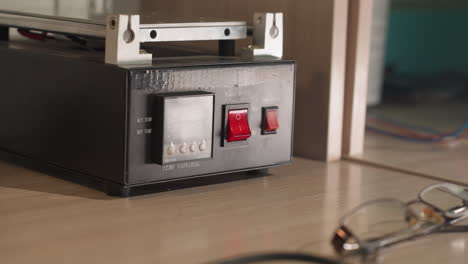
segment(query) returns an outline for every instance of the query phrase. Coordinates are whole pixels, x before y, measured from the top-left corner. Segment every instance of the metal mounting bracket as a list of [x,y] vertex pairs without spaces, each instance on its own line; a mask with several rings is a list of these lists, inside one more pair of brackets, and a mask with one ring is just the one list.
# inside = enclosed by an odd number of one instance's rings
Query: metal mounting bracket
[[[108,17],[106,27],[106,33],[105,62],[109,64],[151,64],[152,60],[152,54],[148,54],[143,50],[140,49],[140,43],[145,42],[173,41],[206,40],[241,39],[247,37],[246,27],[241,24],[231,24],[228,28],[226,25],[204,24],[192,24],[152,25],[146,24],[140,25],[140,15],[114,15]],[[254,22],[253,31],[253,44],[242,50],[242,55],[250,57],[265,56],[269,56],[280,58],[283,56],[283,13],[255,13],[253,18]]]
[[243,50],[243,55],[252,56],[272,56],[278,58],[282,58],[283,54],[283,13],[255,13],[254,16],[253,43],[254,44]]
[[107,17],[105,44],[105,63],[112,64],[150,64],[152,60],[152,54],[146,54],[144,51],[140,50],[140,15],[115,15]]

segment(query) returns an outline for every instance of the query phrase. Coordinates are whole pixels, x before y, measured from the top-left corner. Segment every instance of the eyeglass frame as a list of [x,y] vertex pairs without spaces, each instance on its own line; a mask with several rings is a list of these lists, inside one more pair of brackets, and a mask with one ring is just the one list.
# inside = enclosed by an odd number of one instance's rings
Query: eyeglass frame
[[[343,255],[356,254],[373,254],[381,248],[387,247],[400,242],[439,232],[468,232],[468,226],[456,226],[452,225],[468,218],[468,190],[459,185],[448,183],[437,183],[426,187],[420,191],[416,200],[412,200],[408,202],[403,202],[397,199],[385,198],[378,199],[362,203],[350,211],[341,218],[339,226],[332,239],[332,244],[336,252]],[[422,204],[433,210],[432,212],[436,213],[435,217],[441,217],[441,223],[435,223],[431,226],[421,228],[413,230],[407,228],[387,234],[377,239],[370,241],[360,240],[359,237],[354,235],[350,229],[346,227],[345,220],[350,216],[369,205],[387,201],[400,203],[408,212],[411,212],[410,206],[417,203]],[[463,203],[463,210],[459,211],[452,209],[444,210],[429,202],[424,199],[424,194],[437,188],[446,189],[448,193],[460,199]]]

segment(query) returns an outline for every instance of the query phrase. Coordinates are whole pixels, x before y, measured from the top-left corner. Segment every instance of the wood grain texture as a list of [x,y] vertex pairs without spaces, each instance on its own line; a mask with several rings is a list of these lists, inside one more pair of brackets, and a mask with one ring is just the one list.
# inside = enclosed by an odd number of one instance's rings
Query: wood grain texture
[[372,20],[372,0],[350,0],[349,5],[349,16],[347,48],[346,75],[344,113],[344,119],[342,147],[343,155],[357,155],[363,153],[365,123],[367,100],[367,93],[371,38]]
[[[149,10],[154,10],[166,16],[183,17],[208,17],[247,21],[251,24],[254,12],[284,12],[284,57],[297,60],[295,131],[294,149],[296,155],[322,160],[335,160],[341,158],[341,147],[344,89],[344,71],[345,63],[347,12],[348,0],[319,1],[315,0],[257,0],[253,1],[243,0],[205,0],[199,1],[176,0],[172,1],[145,1],[143,7]],[[237,47],[249,45],[252,40],[238,42]],[[216,43],[201,43],[206,47],[216,48]]]
[[[117,263],[203,263],[220,258],[261,251],[278,250],[304,251],[317,254],[333,255],[329,240],[341,214],[364,201],[384,197],[391,197],[407,200],[414,198],[419,190],[433,181],[417,177],[366,167],[345,162],[323,163],[297,158],[292,165],[272,169],[270,175],[266,177],[123,199],[111,198],[99,192],[59,179],[4,163],[0,163],[0,263]],[[459,260],[459,254],[468,244],[466,236],[448,235],[435,245],[441,245],[437,252],[438,259]],[[410,259],[416,260],[421,256],[413,255]],[[416,263],[404,261],[392,263]],[[434,245],[430,241],[425,247]]]
[[331,62],[330,67],[330,82],[328,94],[328,127],[326,139],[327,139],[327,155],[325,160],[329,161],[341,159],[342,145],[344,110],[345,82],[346,63],[347,41],[347,33],[349,19],[348,14],[349,13],[348,6],[348,1],[342,0],[340,1],[334,1],[332,21],[331,54],[330,58]]

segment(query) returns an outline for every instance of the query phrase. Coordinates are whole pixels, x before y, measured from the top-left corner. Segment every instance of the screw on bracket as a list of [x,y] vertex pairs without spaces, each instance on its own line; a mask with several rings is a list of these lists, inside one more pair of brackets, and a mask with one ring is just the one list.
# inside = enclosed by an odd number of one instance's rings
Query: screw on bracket
[[243,56],[271,56],[279,58],[283,56],[283,13],[255,13],[254,16],[253,45],[243,50]]

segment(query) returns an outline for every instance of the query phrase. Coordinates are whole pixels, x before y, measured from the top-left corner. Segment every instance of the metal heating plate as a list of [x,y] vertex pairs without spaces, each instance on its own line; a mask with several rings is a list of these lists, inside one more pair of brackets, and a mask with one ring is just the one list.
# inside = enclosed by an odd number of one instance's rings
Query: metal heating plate
[[[140,42],[184,41],[189,40],[224,40],[244,39],[247,35],[247,23],[243,21],[216,21],[200,18],[185,18],[181,19],[165,18],[156,12],[141,12],[141,1],[132,1],[128,3],[120,1],[106,1],[105,5],[99,5],[100,1],[86,1],[80,4],[69,1],[39,1],[39,3],[21,0],[6,0],[0,4],[0,25],[14,27],[46,31],[51,32],[102,38],[106,38],[106,25],[107,17],[116,14],[140,14]],[[152,30],[158,34],[151,34]]]
[[146,42],[178,42],[182,41],[219,40],[220,56],[235,56],[235,40],[247,38],[248,33],[253,36],[252,45],[241,48],[242,56],[246,57],[267,56],[281,58],[283,54],[283,13],[255,13],[253,17],[253,25],[249,28],[245,21],[213,21],[202,18],[166,19],[157,12],[147,13],[154,7],[149,1],[139,0],[131,1],[111,0],[107,1],[97,0],[91,0],[80,2],[73,2],[69,0],[50,0],[38,1],[37,3],[24,0],[3,0],[0,6],[0,28],[1,38],[8,38],[8,32],[5,28],[11,27],[70,35],[85,36],[105,39],[105,63],[117,65],[130,64],[151,64],[152,54],[148,54],[139,44]]

